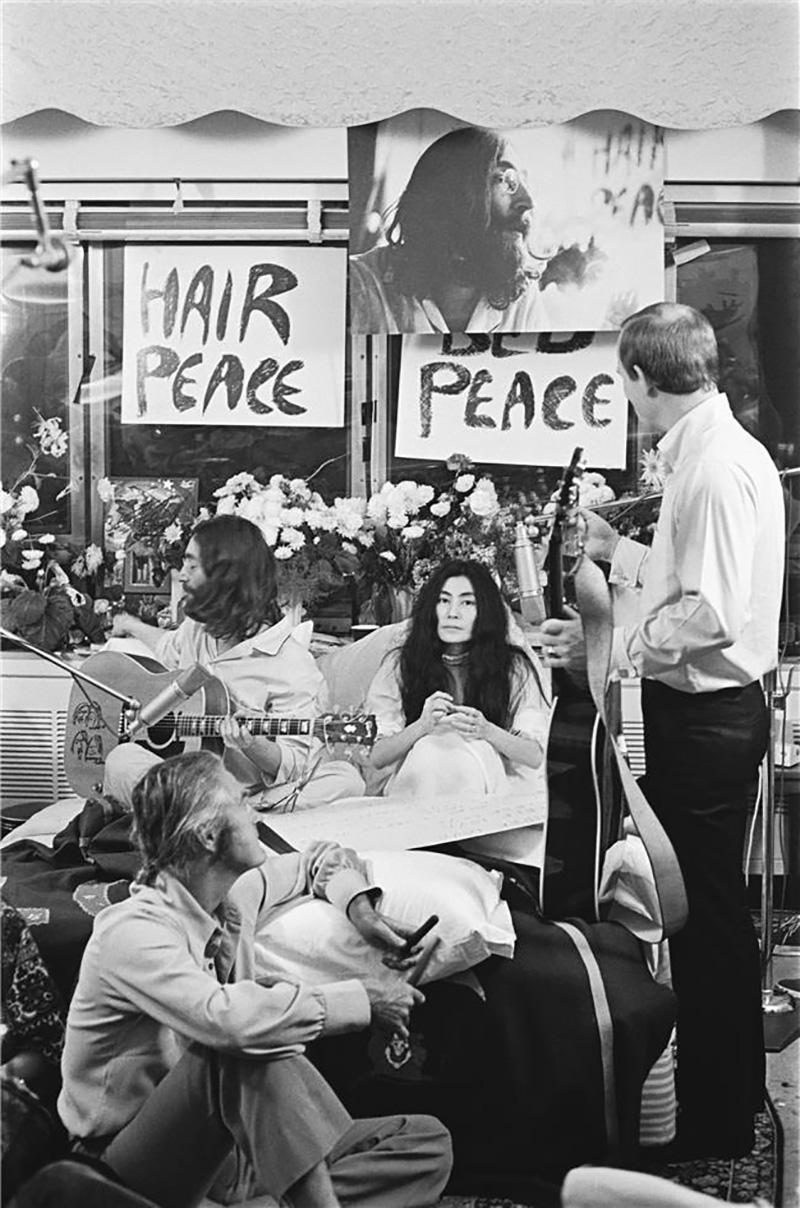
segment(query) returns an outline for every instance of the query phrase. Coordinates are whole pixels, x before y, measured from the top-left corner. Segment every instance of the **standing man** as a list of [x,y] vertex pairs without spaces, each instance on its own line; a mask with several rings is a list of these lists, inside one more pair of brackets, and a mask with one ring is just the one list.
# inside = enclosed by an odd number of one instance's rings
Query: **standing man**
[[[306,718],[317,717],[324,679],[309,651],[294,637],[292,622],[278,613],[275,558],[257,526],[236,515],[219,515],[197,525],[185,551],[180,577],[184,592],[185,621],[174,631],[165,631],[124,613],[114,617],[112,637],[136,637],[152,650],[159,661],[171,669],[183,669],[199,663],[223,681],[237,710]],[[300,790],[299,806],[322,804],[340,797],[364,794],[364,783],[356,768],[345,760],[328,760],[318,741],[309,736],[285,735],[275,739],[254,735],[230,717],[221,723],[220,734],[226,745],[225,764],[239,781],[257,791],[263,804],[273,804],[291,793],[300,781],[305,781],[314,761],[321,760],[311,780]],[[141,745],[126,742],[113,749],[105,761],[104,792],[129,805],[134,784],[159,758]]]
[[336,1208],[340,1205],[424,1208],[435,1203],[449,1175],[452,1149],[446,1128],[429,1116],[400,1116],[354,1121],[302,1052],[309,1041],[366,1027],[372,1019],[406,1036],[410,1006],[424,997],[405,981],[348,981],[312,987],[286,981],[255,982],[254,932],[260,920],[278,905],[310,892],[340,906],[363,937],[384,950],[386,963],[401,971],[408,966],[403,940],[374,909],[363,867],[355,854],[330,843],[315,843],[305,852],[264,858],[252,811],[243,798],[242,787],[213,754],[203,752],[160,761],[138,782],[133,795],[134,832],[143,863],[129,900],[111,905],[99,916],[84,954],[67,1021],[59,1112],[68,1131],[88,1154],[102,1158],[125,1186],[165,1208],[193,1208],[208,1191],[221,1203],[238,1203],[265,1192],[297,1208]]
[[[586,512],[585,553],[611,565],[610,584],[638,590],[638,620],[614,631],[611,667],[641,676],[648,797],[676,849],[687,891],[690,919],[670,943],[673,983],[678,999],[678,1155],[740,1157],[754,1146],[753,1117],[763,1101],[764,1061],[758,945],[750,916],[742,866],[746,815],[768,739],[769,721],[760,679],[776,665],[783,566],[783,501],[777,471],[765,448],[736,421],[725,395],[717,392],[718,354],[713,328],[701,313],[685,305],[658,303],[643,309],[623,323],[618,347],[619,371],[626,394],[643,426],[662,434],[658,448],[665,476],[662,507],[651,550],[621,537],[601,518]],[[584,660],[580,620],[545,621],[542,638],[550,666],[573,667]]]
[[387,230],[387,244],[350,258],[351,324],[353,331],[366,333],[523,332],[546,328],[535,260],[527,250],[527,239],[534,203],[512,147],[495,131],[467,126],[449,132],[430,145],[417,162]]

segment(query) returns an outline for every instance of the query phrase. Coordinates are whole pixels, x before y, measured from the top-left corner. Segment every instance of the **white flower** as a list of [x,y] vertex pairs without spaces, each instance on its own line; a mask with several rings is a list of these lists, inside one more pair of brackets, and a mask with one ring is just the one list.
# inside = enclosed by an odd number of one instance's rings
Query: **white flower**
[[68,445],[68,435],[62,430],[60,418],[56,417],[45,420],[41,415],[39,421],[34,430],[34,434],[38,440],[41,452],[46,455],[56,458],[62,457],[66,453]]
[[371,548],[375,542],[375,534],[367,531],[361,531],[355,535],[359,544],[364,548]]
[[172,481],[173,480],[165,479],[162,484],[162,489],[168,493],[172,493],[174,489],[174,485]]
[[164,541],[169,544],[181,542],[183,534],[183,529],[181,524],[176,520],[169,524],[165,529],[163,535]]
[[478,481],[473,492],[469,497],[467,502],[470,509],[476,516],[487,518],[496,514],[500,509],[495,487],[491,479],[484,477]]
[[12,531],[11,536],[11,541],[20,541],[24,540],[27,536],[27,531],[23,528],[19,528]]
[[43,534],[37,538],[40,545],[49,545],[55,543],[55,536],[52,534]]
[[342,549],[346,552],[352,555],[357,554],[357,546],[353,543],[344,539],[342,542]]
[[290,547],[292,551],[300,549],[305,543],[305,535],[297,529],[292,527],[287,527],[282,530],[280,538],[282,544]]
[[664,469],[658,449],[644,449],[641,454],[640,463],[641,467],[640,480],[643,486],[652,491],[662,491],[664,486]]
[[97,572],[104,564],[104,553],[103,549],[93,542],[85,549],[84,556],[87,573],[92,574]]
[[461,493],[465,493],[471,490],[475,483],[475,474],[463,473],[457,477],[453,485],[455,490]]
[[211,518],[211,514],[208,508],[204,506],[199,509],[197,517],[197,523],[204,522]]
[[[244,492],[249,488],[257,486],[256,480],[253,475],[243,471],[242,473],[232,476],[219,488],[214,493],[215,497],[222,499],[228,496]],[[217,510],[219,512],[219,506]]]
[[12,494],[0,488],[0,514],[3,514],[10,510],[15,504],[15,498]]
[[27,549],[22,551],[23,570],[34,570],[39,568],[45,553],[41,550],[33,550]]
[[97,492],[102,502],[108,504],[113,502],[114,498],[114,487],[108,477],[102,477],[97,484]]
[[588,508],[614,500],[615,494],[613,490],[607,483],[604,476],[597,472],[584,472],[578,481],[578,506]]
[[282,510],[281,516],[282,524],[293,529],[303,523],[304,514],[302,509],[298,507],[287,507]]
[[293,556],[294,550],[290,547],[286,545],[280,545],[274,551],[274,555],[276,559],[283,560],[289,559]]
[[271,525],[261,521],[258,526],[267,545],[271,547],[275,546],[278,540],[279,531],[277,526]]
[[441,499],[436,502],[431,504],[430,511],[433,515],[440,517],[446,516],[451,510],[452,505],[449,500]]
[[93,610],[95,614],[102,616],[109,612],[111,605],[109,600],[102,598],[97,598],[93,604]]
[[396,530],[400,530],[406,527],[409,521],[408,515],[403,511],[390,511],[387,515],[386,522],[389,527]]
[[125,548],[117,548],[115,551],[115,561],[119,563],[124,562],[126,556],[126,552]]
[[233,514],[236,509],[236,501],[232,493],[221,498],[217,504],[216,513],[218,515]]
[[425,530],[423,526],[416,524],[411,524],[402,530],[402,535],[405,539],[412,540],[424,536]]
[[17,505],[17,509],[20,516],[26,515],[37,510],[40,504],[38,493],[33,487],[27,485],[22,487],[19,493]]
[[380,552],[378,556],[382,559],[388,562],[392,563],[397,560],[395,554],[389,550]]

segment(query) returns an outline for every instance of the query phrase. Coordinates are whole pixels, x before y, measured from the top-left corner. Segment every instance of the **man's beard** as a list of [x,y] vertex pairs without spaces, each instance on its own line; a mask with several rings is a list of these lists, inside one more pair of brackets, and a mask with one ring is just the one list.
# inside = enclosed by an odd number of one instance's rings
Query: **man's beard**
[[524,292],[528,279],[525,269],[530,261],[526,241],[528,224],[524,223],[524,230],[492,225],[471,243],[468,256],[456,258],[454,262],[453,280],[457,284],[477,289],[491,304],[499,309],[504,309]]

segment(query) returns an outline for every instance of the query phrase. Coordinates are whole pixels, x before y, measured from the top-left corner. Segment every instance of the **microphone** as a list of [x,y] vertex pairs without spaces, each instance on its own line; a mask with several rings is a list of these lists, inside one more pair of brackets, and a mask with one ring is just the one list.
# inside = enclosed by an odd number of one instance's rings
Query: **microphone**
[[66,269],[70,263],[71,253],[66,243],[59,237],[49,234],[38,243],[34,252],[21,257],[21,262],[24,266],[34,268],[41,268],[50,273],[60,272]]
[[523,521],[518,521],[516,527],[516,534],[514,552],[520,599],[520,610],[525,620],[534,625],[540,625],[546,618],[546,612],[543,592],[536,563],[534,549]]
[[139,709],[129,730],[129,737],[134,738],[140,735],[143,730],[162,719],[177,706],[187,700],[214,678],[211,672],[198,663],[179,672],[174,679],[151,700]]

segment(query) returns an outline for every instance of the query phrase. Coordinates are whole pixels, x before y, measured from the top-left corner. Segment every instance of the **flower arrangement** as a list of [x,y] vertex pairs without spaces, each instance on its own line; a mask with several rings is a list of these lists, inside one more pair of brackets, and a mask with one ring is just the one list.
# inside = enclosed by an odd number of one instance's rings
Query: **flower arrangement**
[[455,558],[481,561],[494,572],[510,597],[517,591],[513,551],[516,521],[533,512],[533,501],[529,498],[501,503],[493,479],[474,468],[466,458],[454,455],[448,462],[453,477],[450,483],[441,489],[411,481],[387,483],[367,502],[367,526],[361,537],[361,580],[373,593],[373,610],[380,621],[387,589],[406,589],[411,598],[439,562]]
[[319,603],[336,588],[341,586],[359,570],[358,544],[363,538],[366,500],[337,497],[330,505],[301,478],[290,479],[277,473],[265,483],[249,473],[241,473],[230,478],[214,495],[217,499],[216,514],[234,513],[258,525],[278,564],[279,600],[283,606]]
[[[0,486],[0,547],[6,576],[13,573],[21,577],[24,583],[29,583],[31,575],[35,576],[47,562],[48,548],[57,541],[52,533],[44,533],[32,538],[27,529],[28,520],[40,507],[39,485],[44,477],[55,478],[55,473],[42,474],[38,467],[42,456],[58,460],[66,456],[68,445],[68,434],[62,430],[60,417],[46,419],[37,411],[38,420],[33,430],[34,443],[27,443],[31,461],[7,491]],[[67,485],[56,498],[61,499],[70,490]],[[37,517],[38,522],[48,517]]]
[[[54,472],[42,473],[39,468],[40,457],[44,456],[57,461],[66,456],[69,441],[58,417],[46,419],[37,412],[38,420],[33,430],[34,444],[27,445],[32,460],[7,491],[0,486],[0,549],[2,553],[0,588],[4,603],[3,622],[7,629],[41,648],[52,651],[102,637],[103,621],[91,598],[76,586],[68,570],[72,568],[75,551],[71,542],[52,533],[30,534],[28,530],[29,519],[39,510],[41,479],[61,477]],[[104,561],[102,551],[91,545],[82,556],[93,564]],[[55,498],[61,499],[70,490],[67,485]]]

